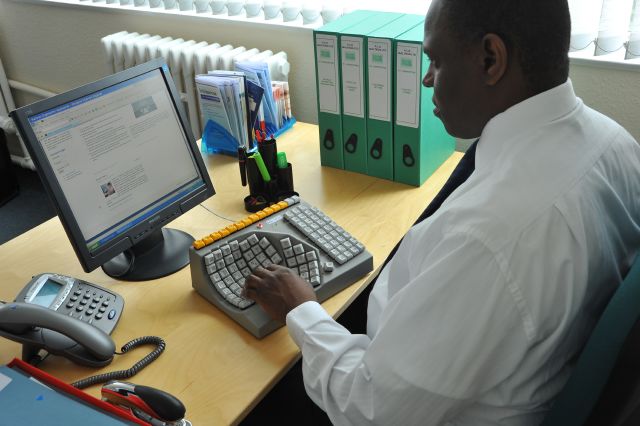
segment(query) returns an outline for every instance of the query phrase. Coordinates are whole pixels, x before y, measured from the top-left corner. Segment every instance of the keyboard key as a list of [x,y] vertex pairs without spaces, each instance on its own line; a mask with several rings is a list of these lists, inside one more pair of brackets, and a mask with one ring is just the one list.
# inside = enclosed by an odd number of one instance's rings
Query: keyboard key
[[265,254],[270,257],[277,253],[276,249],[271,245],[265,250]]
[[249,250],[243,254],[244,259],[248,262],[255,257],[255,256],[251,250]]
[[259,246],[263,249],[265,249],[271,245],[269,241],[264,237],[259,241]]
[[289,238],[285,238],[280,240],[280,243],[283,249],[289,248],[291,247],[291,243]]

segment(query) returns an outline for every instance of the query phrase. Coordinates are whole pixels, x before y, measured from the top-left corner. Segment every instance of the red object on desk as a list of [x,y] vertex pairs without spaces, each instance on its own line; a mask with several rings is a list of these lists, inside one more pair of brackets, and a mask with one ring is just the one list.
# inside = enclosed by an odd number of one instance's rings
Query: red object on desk
[[19,359],[15,358],[6,365],[11,368],[17,368],[31,375],[31,376],[63,393],[69,394],[80,399],[89,405],[92,405],[103,411],[108,412],[121,418],[139,425],[148,426],[148,424],[132,415],[130,412],[96,398],[70,385]]

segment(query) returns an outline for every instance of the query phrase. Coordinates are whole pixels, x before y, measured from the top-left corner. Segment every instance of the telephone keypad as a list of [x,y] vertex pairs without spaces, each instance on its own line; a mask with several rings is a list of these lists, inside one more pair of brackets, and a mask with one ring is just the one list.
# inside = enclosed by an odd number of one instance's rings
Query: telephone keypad
[[[30,303],[36,303],[36,297],[45,284],[51,286],[51,282],[61,287],[53,302],[51,302],[48,308],[88,323],[110,334],[119,320],[124,304],[122,297],[100,286],[70,277],[58,274],[44,273],[33,277],[32,281],[19,293],[15,300]],[[109,308],[109,315],[103,314]]]

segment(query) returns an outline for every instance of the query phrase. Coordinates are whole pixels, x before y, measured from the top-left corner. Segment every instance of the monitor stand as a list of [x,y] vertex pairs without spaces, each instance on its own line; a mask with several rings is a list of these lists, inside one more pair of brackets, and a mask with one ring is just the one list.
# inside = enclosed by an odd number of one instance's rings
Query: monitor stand
[[177,271],[189,264],[189,250],[194,240],[192,236],[180,230],[165,228],[155,230],[147,237],[129,249],[102,265],[102,268],[107,275],[120,280],[131,281],[144,281],[164,277]]

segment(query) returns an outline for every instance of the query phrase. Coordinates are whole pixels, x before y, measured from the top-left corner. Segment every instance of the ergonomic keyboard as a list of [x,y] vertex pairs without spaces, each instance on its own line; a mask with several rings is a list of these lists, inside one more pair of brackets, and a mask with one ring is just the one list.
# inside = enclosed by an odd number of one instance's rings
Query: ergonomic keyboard
[[289,267],[312,285],[319,301],[323,301],[340,291],[371,271],[373,267],[373,258],[362,244],[320,210],[294,196],[250,215],[246,218],[194,242],[190,252],[192,286],[202,296],[258,338],[262,338],[283,325],[274,321],[252,300],[243,297],[242,292],[246,279],[256,267],[277,264]]

